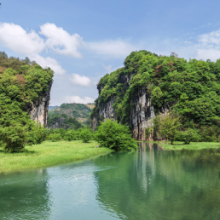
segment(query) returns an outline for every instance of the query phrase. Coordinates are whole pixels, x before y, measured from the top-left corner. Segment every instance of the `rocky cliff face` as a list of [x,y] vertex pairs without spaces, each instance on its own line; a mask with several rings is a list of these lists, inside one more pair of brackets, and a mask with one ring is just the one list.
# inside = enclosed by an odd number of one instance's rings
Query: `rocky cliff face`
[[[145,132],[146,128],[151,126],[151,118],[155,117],[155,113],[154,106],[151,105],[151,95],[148,91],[148,89],[144,87],[140,87],[134,95],[130,101],[130,105],[133,106],[130,112],[129,125],[132,130],[133,135],[133,139],[134,138],[138,140],[146,140],[145,134]],[[103,104],[101,104],[99,108],[98,113],[96,113],[92,120],[92,127],[94,131],[99,122],[99,120],[104,120],[108,118],[115,120],[117,118],[115,110],[113,106],[114,102],[116,98],[114,95],[113,97],[111,97],[109,101]],[[129,77],[124,77],[127,79],[123,79],[119,82],[124,83],[128,84],[127,85],[127,90],[129,87]],[[161,113],[165,113],[168,109],[168,106],[164,105],[160,110]],[[153,140],[153,136],[150,136],[147,140]],[[99,94],[100,94],[102,88],[98,88],[99,90]]]
[[51,86],[50,84],[49,90],[42,95],[39,99],[39,100],[34,103],[31,103],[31,106],[27,107],[29,108],[25,110],[30,114],[32,120],[39,121],[42,126],[47,126],[47,120],[48,110],[50,98],[50,92],[52,84]]

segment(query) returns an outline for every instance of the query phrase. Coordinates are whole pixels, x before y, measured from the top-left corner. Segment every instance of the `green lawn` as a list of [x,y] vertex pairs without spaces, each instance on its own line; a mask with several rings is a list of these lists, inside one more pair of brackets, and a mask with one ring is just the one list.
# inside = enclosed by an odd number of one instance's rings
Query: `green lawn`
[[180,150],[184,149],[193,150],[198,150],[205,149],[216,148],[214,149],[220,148],[220,143],[218,142],[191,142],[191,143],[187,145],[182,142],[174,142],[174,144],[172,145],[169,143],[165,144],[164,142],[159,142],[158,145],[162,147],[166,150]]
[[0,148],[0,173],[8,173],[16,171],[21,171],[29,169],[51,166],[64,163],[86,159],[99,155],[106,154],[112,152],[109,148],[95,148],[98,144],[94,140],[89,143],[82,143],[82,141],[76,141],[66,142],[67,141],[54,142],[46,141],[39,145],[30,146],[26,146],[27,152],[10,154],[11,153],[4,153],[2,148]]

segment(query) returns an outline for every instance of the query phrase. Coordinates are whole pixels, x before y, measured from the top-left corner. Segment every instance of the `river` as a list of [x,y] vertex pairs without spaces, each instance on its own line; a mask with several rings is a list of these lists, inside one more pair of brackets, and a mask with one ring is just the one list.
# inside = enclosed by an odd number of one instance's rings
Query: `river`
[[113,220],[118,219],[141,220],[211,220],[220,220],[220,166],[217,160],[211,156],[206,155],[213,155],[213,150],[205,151],[164,151],[154,144],[148,145],[144,143],[140,143],[140,151],[124,153],[113,153],[86,161],[26,172],[0,176],[0,219],[13,220],[21,219],[24,220],[34,219],[65,220]]

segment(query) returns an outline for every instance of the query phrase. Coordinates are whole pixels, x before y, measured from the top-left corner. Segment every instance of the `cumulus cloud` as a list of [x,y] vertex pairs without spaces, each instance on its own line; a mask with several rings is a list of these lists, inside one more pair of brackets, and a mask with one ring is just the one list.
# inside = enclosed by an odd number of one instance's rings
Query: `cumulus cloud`
[[201,59],[205,60],[209,59],[215,61],[218,59],[220,59],[220,30],[216,30],[209,33],[200,35],[198,38],[197,52],[197,59]]
[[50,57],[47,57],[45,58],[39,55],[30,55],[29,57],[30,59],[35,61],[41,66],[44,68],[49,67],[55,72],[55,74],[61,75],[65,74],[66,71],[65,71],[57,61],[57,60],[54,59]]
[[220,50],[214,49],[198,49],[197,52],[197,59],[201,59],[205,60],[209,59],[215,61],[218,59],[220,59]]
[[105,40],[107,41],[95,42],[91,42],[85,43],[85,46],[86,48],[95,52],[102,55],[108,55],[116,57],[124,57],[126,56],[133,51],[137,50],[138,48],[134,46],[129,43],[122,40]]
[[84,76],[80,76],[79,74],[72,74],[72,75],[71,79],[70,79],[73,84],[78,85],[85,86],[89,86],[91,82],[91,81],[88,77]]
[[214,31],[207,34],[203,34],[199,36],[199,42],[205,45],[215,44],[216,45],[220,45],[220,30],[216,30],[218,31]]
[[44,50],[45,46],[44,40],[41,38],[39,36],[36,32],[32,30],[29,33],[20,26],[12,23],[1,23],[0,26],[0,42],[15,52],[19,54],[28,55],[33,54],[37,54]]
[[11,24],[7,23],[3,23],[1,24],[0,25],[0,42],[5,46],[9,48],[13,51],[19,54],[21,54],[27,56],[32,60],[36,61],[37,63],[43,67],[50,67],[55,73],[56,74],[64,74],[65,72],[56,60],[50,57],[45,58],[39,55],[39,53],[43,51],[45,49],[46,45],[43,39],[34,31],[33,30],[29,32],[29,33],[20,26],[12,23]]
[[52,49],[56,52],[63,55],[75,57],[79,58],[82,57],[82,56],[78,50],[82,42],[82,38],[77,34],[73,34],[71,35],[61,27],[57,27],[55,24],[47,23],[40,27],[41,31],[40,34],[41,34],[47,37],[46,44],[46,46]]
[[84,104],[91,103],[95,102],[93,101],[95,100],[89,97],[80,98],[79,96],[67,96],[66,98],[65,96],[65,100],[64,98],[65,103],[79,103]]

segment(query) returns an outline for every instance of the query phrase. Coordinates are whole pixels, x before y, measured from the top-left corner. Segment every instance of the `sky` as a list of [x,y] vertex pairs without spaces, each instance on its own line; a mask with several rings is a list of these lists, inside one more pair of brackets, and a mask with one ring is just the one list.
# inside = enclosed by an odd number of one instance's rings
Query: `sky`
[[92,103],[98,96],[96,85],[101,77],[123,66],[124,59],[133,51],[146,50],[161,55],[169,56],[173,52],[187,60],[195,58],[205,60],[210,59],[214,61],[220,58],[220,1],[214,0],[177,0],[113,0],[109,1],[99,0],[40,0],[36,1],[24,0],[0,0],[1,4],[0,13],[0,51],[4,51],[10,56],[22,58],[28,57],[44,67],[49,67],[54,70],[54,81],[52,86],[50,106],[59,105],[63,103]]

